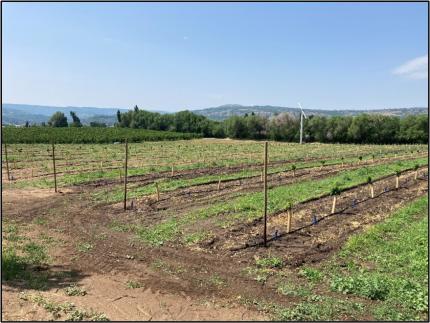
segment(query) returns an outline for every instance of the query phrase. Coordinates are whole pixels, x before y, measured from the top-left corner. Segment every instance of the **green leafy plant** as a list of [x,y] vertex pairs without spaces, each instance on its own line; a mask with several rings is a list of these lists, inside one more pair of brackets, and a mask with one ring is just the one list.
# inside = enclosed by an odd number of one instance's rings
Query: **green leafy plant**
[[136,281],[135,281],[130,280],[126,282],[126,287],[130,289],[135,289],[143,287],[144,286],[140,283]]
[[65,294],[68,296],[85,296],[87,293],[85,289],[81,288],[74,284],[65,289]]
[[330,194],[331,196],[335,196],[340,195],[341,191],[341,189],[337,186],[335,186],[331,189]]
[[260,258],[256,259],[256,264],[258,267],[267,268],[279,268],[283,266],[283,261],[281,258],[273,256],[268,256],[270,257]]
[[310,281],[315,283],[321,281],[323,277],[323,273],[320,271],[316,269],[309,267],[303,267],[300,271],[300,275],[305,277]]

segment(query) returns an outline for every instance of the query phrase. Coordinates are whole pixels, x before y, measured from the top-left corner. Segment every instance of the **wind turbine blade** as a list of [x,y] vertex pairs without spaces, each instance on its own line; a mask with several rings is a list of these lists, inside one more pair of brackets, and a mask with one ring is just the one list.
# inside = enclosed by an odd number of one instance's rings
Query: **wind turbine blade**
[[301,110],[301,112],[306,119],[307,119],[307,117],[305,113],[302,108],[302,107],[300,103],[298,103],[299,106]]

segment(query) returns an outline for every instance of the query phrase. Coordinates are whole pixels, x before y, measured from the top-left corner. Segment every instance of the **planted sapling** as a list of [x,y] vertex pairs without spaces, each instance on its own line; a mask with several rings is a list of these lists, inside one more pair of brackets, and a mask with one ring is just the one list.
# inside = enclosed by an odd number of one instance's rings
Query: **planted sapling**
[[415,172],[414,177],[414,178],[416,181],[418,177],[418,173],[419,165],[417,164],[415,164],[414,167]]
[[374,189],[372,179],[370,176],[367,179],[367,184],[369,185],[371,198],[373,199],[374,197]]
[[293,204],[290,200],[286,205],[287,213],[287,232],[288,234],[291,230],[291,224],[292,212],[292,208]]
[[331,196],[333,196],[333,201],[331,213],[332,215],[335,211],[336,205],[336,200],[338,195],[340,195],[341,191],[339,187],[338,186],[334,186],[336,187],[333,187],[330,193]]
[[401,172],[402,171],[398,170],[395,172],[396,176],[396,184],[395,188],[398,189],[399,187],[399,180],[401,173]]

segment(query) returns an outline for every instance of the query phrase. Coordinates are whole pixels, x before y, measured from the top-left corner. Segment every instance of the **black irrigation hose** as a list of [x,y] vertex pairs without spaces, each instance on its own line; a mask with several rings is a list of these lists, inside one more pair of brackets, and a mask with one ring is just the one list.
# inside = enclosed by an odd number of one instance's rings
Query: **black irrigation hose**
[[[312,226],[316,224],[316,223],[311,223],[293,230],[288,233],[284,232],[278,234],[274,237],[268,238],[267,242],[273,241],[278,239],[289,234],[296,233]],[[263,241],[252,244],[247,243],[243,246],[227,249],[230,251],[237,251],[245,249],[264,245],[264,241]],[[331,217],[337,215],[343,214],[348,209],[352,208],[352,206],[348,206],[342,209],[324,216],[318,219],[317,223]],[[318,197],[311,198],[302,202],[296,204],[296,206],[304,204],[327,197],[332,195],[328,194],[325,194]],[[341,191],[346,192],[363,186],[368,185],[368,183],[362,183],[357,185]],[[374,183],[376,183],[396,175],[388,175],[377,179]],[[275,216],[280,214],[285,213],[286,209],[285,210],[277,211],[270,216]],[[375,196],[375,198],[379,197],[390,192],[391,190],[385,191],[384,191]],[[371,200],[369,197],[357,202],[356,201],[355,205]],[[402,171],[402,173],[415,169],[409,168]],[[426,168],[428,166],[423,166],[418,169]],[[399,187],[399,189],[404,189],[408,187]],[[428,174],[423,176],[423,178],[428,177]],[[261,221],[261,218],[257,219]]]

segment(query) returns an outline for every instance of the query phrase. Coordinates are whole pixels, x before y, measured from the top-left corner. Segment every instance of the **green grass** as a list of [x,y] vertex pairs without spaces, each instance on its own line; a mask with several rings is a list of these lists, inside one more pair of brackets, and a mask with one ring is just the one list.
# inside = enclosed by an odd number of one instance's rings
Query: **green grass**
[[130,280],[126,282],[126,287],[129,289],[137,289],[143,287],[144,285],[136,281],[134,281]]
[[285,296],[291,296],[295,297],[300,296],[298,297],[303,297],[311,295],[311,291],[309,288],[290,282],[283,282],[278,286],[277,291],[278,293]]
[[[260,156],[261,143],[255,142],[212,140],[180,140],[182,141],[147,142],[129,145],[129,175],[141,175],[157,172],[170,171],[170,166],[174,165],[175,171],[216,166],[226,166],[254,164],[261,161]],[[123,159],[124,149],[123,145],[101,144],[58,144],[56,150],[58,159],[57,166],[58,173],[74,171],[74,174],[59,174],[57,181],[59,187],[90,182],[101,179],[118,179]],[[370,160],[372,155],[390,157],[397,153],[403,154],[412,151],[424,150],[424,145],[359,145],[309,144],[304,147],[296,144],[271,142],[270,161],[276,161],[285,160],[288,155],[288,160],[293,161],[298,169],[305,167],[320,166],[320,161],[304,161],[305,158],[323,158],[326,165],[342,163],[338,156],[343,156],[346,163],[357,163],[357,154],[363,154],[363,160]],[[52,147],[46,144],[15,144],[9,146],[8,158],[10,162],[11,172],[15,175],[15,168],[22,169],[27,169],[27,177],[32,168],[36,174],[43,174],[52,173],[51,160],[50,156]],[[53,179],[46,177],[36,177],[5,183],[5,187],[18,188],[30,187],[53,188]],[[167,184],[166,190],[187,186],[194,183],[177,183]],[[149,194],[154,189],[149,188],[137,192],[136,196]],[[120,195],[114,193],[122,189],[118,188],[113,192],[112,201],[116,201]],[[278,170],[290,170],[292,165],[286,165]],[[106,167],[100,171],[100,162]],[[72,165],[63,165],[65,161]],[[106,169],[113,166],[117,169]],[[220,159],[220,154],[226,157]]]
[[80,252],[85,253],[91,251],[93,249],[93,245],[87,242],[82,242],[84,243],[79,243],[77,246],[77,250]]
[[35,304],[44,309],[51,314],[53,320],[78,321],[109,321],[108,317],[105,314],[93,311],[93,310],[88,311],[79,309],[73,303],[67,302],[61,303],[55,302],[39,294],[34,295],[23,293],[20,295],[20,299],[26,301],[30,301]]
[[[199,185],[211,183],[217,183],[220,178],[223,181],[228,181],[238,179],[252,178],[261,174],[261,169],[255,170],[242,170],[232,174],[216,175],[207,175],[189,179],[176,179],[164,178],[158,181],[160,193],[173,191],[179,189]],[[122,184],[118,184],[115,188],[102,189],[92,194],[92,196],[96,201],[100,201],[108,203],[113,203],[123,201],[123,189]],[[143,186],[137,186],[129,185],[128,192],[128,199],[156,194],[155,183]],[[91,180],[91,177],[78,179],[78,176],[85,176],[83,175],[67,175],[61,181],[68,184],[85,182]],[[296,163],[296,170],[315,167],[319,165],[319,162],[315,161],[316,162],[300,162]],[[271,167],[267,174],[274,174],[291,170],[290,166],[278,166],[274,167]],[[337,165],[341,164],[341,159],[333,159],[327,161],[326,165]],[[105,175],[99,174],[97,178],[113,178],[108,171]],[[344,160],[345,164],[356,162],[354,158]],[[73,178],[73,180],[68,180],[68,177]]]
[[211,235],[211,233],[206,231],[198,231],[200,232],[195,232],[187,235],[183,237],[183,242],[188,245],[192,245],[200,242],[204,240],[209,238]]
[[[281,295],[302,297],[300,301],[287,308],[272,304],[266,308],[277,320],[365,320],[401,321],[428,320],[428,196],[417,199],[392,214],[383,222],[373,226],[365,232],[350,237],[339,253],[333,259],[319,265],[319,269],[311,267],[304,267],[298,273],[312,282],[312,290],[298,291],[304,287],[283,282],[278,287],[278,291]],[[316,293],[309,297],[309,293]]]
[[[354,259],[354,263],[344,270],[334,265],[330,286],[332,290],[346,294],[354,294],[365,298],[382,300],[385,302],[373,309],[374,319],[383,319],[394,320],[398,319],[407,320],[421,319],[428,308],[428,197],[426,196],[397,211],[386,221],[373,227],[365,233],[351,238],[339,255],[339,259],[344,261]],[[372,269],[368,269],[370,263]]]
[[323,273],[320,271],[314,268],[308,267],[302,267],[300,271],[300,275],[307,278],[308,280],[309,281],[313,283],[317,283],[321,281],[323,277]]
[[256,259],[256,265],[261,268],[281,268],[283,265],[283,261],[281,258],[273,256],[267,256],[269,257],[260,258]]
[[[372,166],[350,171],[346,171],[340,174],[319,180],[309,180],[285,186],[275,187],[268,191],[268,212],[269,214],[285,210],[289,202],[295,204],[301,202],[330,193],[332,187],[336,186],[343,190],[366,182],[368,176],[377,179],[384,176],[393,174],[400,169],[402,170],[411,168],[417,163],[422,165],[427,163],[427,158],[423,158],[418,161],[405,161],[382,165]],[[165,221],[148,228],[146,227],[137,229],[138,236],[144,241],[152,245],[161,245],[165,242],[176,238],[184,226],[193,224],[201,220],[222,215],[228,218],[219,224],[224,227],[231,225],[240,221],[251,221],[262,216],[263,194],[262,192],[251,193],[243,194],[238,197],[232,196],[231,200],[215,203],[208,207],[177,217],[170,218]]]
[[222,287],[226,285],[227,284],[225,279],[224,279],[220,276],[218,274],[214,274],[209,277],[208,282],[211,285],[217,287]]
[[43,265],[49,262],[49,257],[46,251],[45,247],[32,241],[24,244],[16,243],[27,239],[14,239],[11,243],[10,239],[7,244],[2,247],[2,278],[4,281],[17,282],[17,281],[24,282],[27,287],[34,289],[42,289],[46,288],[48,281],[48,274],[45,272],[33,272],[32,267]]

